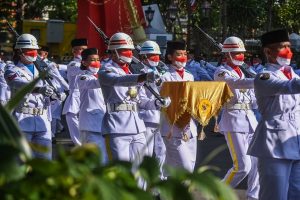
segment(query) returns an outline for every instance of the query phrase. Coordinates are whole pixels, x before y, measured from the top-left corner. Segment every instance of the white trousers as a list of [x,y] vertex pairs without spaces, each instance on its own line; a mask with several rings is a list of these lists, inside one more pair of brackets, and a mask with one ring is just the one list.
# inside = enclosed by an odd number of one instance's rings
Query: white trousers
[[[50,131],[48,132],[24,132],[27,140],[34,145],[32,146],[38,147],[35,149],[36,148],[31,149],[33,150],[33,156],[36,158],[42,158],[51,160],[52,158],[52,148],[51,133]],[[39,147],[44,149],[39,150]]]
[[80,138],[79,125],[79,121],[78,114],[76,114],[68,112],[66,115],[66,120],[68,127],[71,139],[75,145],[81,145]]
[[137,161],[139,164],[142,160],[144,155],[147,154],[148,150],[146,146],[146,139],[144,133],[132,134],[121,134],[117,133],[119,134],[109,134],[105,135],[107,151],[110,160],[114,159],[115,160],[133,161]]
[[223,180],[225,182],[233,187],[236,187],[248,174],[248,181],[247,196],[251,198],[258,199],[259,189],[259,179],[257,167],[257,158],[247,155],[248,148],[253,136],[253,133],[226,132],[223,132],[230,152],[233,163],[233,167],[228,171]]
[[106,149],[105,140],[103,136],[100,132],[82,131],[80,131],[80,136],[82,145],[83,144],[88,144],[86,143],[96,144],[98,147],[101,153],[101,155],[102,163],[105,164],[108,162],[108,157]]
[[166,153],[166,148],[162,137],[159,131],[159,127],[146,127],[146,131],[145,138],[146,136],[146,141],[148,152],[146,155],[150,156],[150,157],[154,155],[159,164],[160,172],[160,178],[164,180],[163,167],[165,161]]
[[197,144],[197,137],[191,138],[187,141],[185,141],[180,138],[175,138],[173,137],[169,139],[165,137],[163,137],[164,142],[166,147],[166,164],[175,167],[180,168],[184,168],[188,171],[193,172],[196,160]]
[[300,200],[300,160],[277,159],[275,158],[258,158],[258,170],[260,175],[259,180],[261,186],[259,194],[259,200]]

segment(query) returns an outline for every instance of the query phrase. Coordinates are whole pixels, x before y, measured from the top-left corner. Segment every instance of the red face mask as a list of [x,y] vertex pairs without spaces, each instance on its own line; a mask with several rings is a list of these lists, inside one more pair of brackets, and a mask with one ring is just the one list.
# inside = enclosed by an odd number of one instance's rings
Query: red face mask
[[290,48],[286,47],[288,48],[285,48],[279,51],[278,56],[279,57],[287,59],[291,59],[293,55],[293,53],[292,53]]
[[148,57],[148,59],[154,62],[159,62],[160,60],[160,59],[159,55],[152,55]]
[[245,57],[244,58],[244,54],[239,54],[237,55],[236,55],[232,58],[235,60],[240,61],[244,61]]
[[37,50],[32,50],[25,52],[24,55],[27,56],[33,57],[37,57],[38,53]]
[[177,57],[176,56],[175,61],[185,63],[183,62],[187,62],[187,56],[179,56],[181,57]]
[[101,64],[100,65],[100,61],[92,61],[89,66],[90,67],[96,68],[100,68]]
[[129,57],[127,58],[132,58],[133,56],[133,52],[130,50],[126,50],[128,51],[123,51],[119,53],[120,56]]

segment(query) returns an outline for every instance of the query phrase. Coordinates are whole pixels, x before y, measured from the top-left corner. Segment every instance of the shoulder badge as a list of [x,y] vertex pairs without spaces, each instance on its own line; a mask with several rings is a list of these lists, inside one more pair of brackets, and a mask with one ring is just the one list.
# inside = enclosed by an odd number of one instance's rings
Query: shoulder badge
[[219,73],[218,76],[219,77],[224,77],[226,73],[224,70],[223,72]]
[[268,73],[263,73],[259,75],[259,78],[262,80],[268,80],[270,78],[270,74]]
[[110,73],[114,70],[108,68],[106,69],[105,70],[106,73]]

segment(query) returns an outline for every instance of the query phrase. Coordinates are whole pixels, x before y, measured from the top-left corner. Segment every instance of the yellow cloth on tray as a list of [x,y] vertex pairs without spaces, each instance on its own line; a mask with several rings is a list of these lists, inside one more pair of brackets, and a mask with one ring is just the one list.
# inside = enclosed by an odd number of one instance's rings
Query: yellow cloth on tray
[[208,82],[164,82],[161,89],[160,93],[162,97],[171,97],[171,105],[163,110],[171,124],[183,129],[189,122],[192,117],[196,119],[201,125],[206,126],[208,123],[211,117],[217,115],[221,109],[224,104],[229,101],[233,94],[227,84],[224,82],[206,81]]

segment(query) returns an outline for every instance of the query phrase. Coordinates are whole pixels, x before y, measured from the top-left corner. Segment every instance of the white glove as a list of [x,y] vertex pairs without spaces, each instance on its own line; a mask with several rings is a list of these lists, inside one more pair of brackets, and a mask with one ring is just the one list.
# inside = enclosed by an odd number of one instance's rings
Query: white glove
[[157,99],[156,98],[155,104],[160,107],[162,108],[166,108],[171,104],[171,100],[170,97],[165,97],[167,98],[162,98],[162,102]]
[[48,85],[43,86],[45,87],[40,88],[40,93],[44,95],[45,96],[50,97],[54,92],[54,88]]
[[153,72],[148,72],[146,77],[146,81],[149,82],[153,83],[160,79],[160,74],[156,71],[151,71]]
[[60,95],[60,100],[63,101],[66,99],[67,96],[63,91]]

